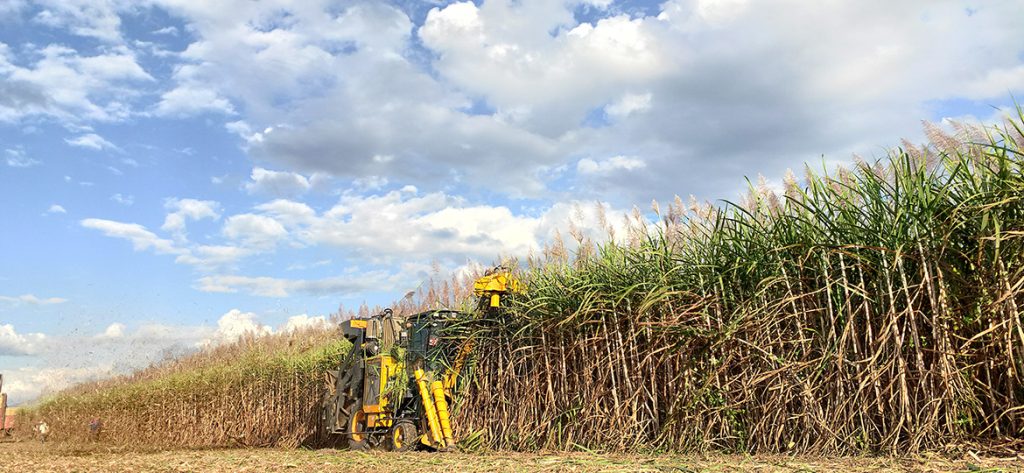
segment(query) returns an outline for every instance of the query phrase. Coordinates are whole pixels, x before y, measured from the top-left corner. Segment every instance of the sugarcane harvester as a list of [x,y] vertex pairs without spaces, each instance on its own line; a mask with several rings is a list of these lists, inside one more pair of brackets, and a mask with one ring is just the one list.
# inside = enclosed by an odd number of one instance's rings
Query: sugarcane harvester
[[474,293],[479,299],[477,309],[471,312],[437,309],[400,317],[389,309],[367,319],[352,319],[342,323],[343,334],[353,347],[341,360],[339,370],[329,372],[329,390],[324,402],[322,420],[327,434],[346,438],[349,448],[355,450],[383,447],[396,451],[406,451],[422,447],[438,450],[447,450],[456,444],[451,423],[451,407],[459,389],[460,375],[475,347],[472,338],[447,336],[447,329],[487,311],[499,311],[505,298],[520,291],[519,284],[507,267],[497,267],[474,282]]

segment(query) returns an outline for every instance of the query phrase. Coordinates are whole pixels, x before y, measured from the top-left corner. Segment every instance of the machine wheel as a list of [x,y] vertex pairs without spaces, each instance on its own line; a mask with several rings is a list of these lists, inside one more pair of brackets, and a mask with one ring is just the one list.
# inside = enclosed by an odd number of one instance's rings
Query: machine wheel
[[348,416],[346,432],[348,436],[349,450],[365,450],[368,446],[368,433],[366,433],[366,416],[362,408],[354,411]]
[[418,442],[418,434],[416,426],[411,421],[399,421],[389,430],[389,446],[391,451],[400,452],[410,451],[414,449]]

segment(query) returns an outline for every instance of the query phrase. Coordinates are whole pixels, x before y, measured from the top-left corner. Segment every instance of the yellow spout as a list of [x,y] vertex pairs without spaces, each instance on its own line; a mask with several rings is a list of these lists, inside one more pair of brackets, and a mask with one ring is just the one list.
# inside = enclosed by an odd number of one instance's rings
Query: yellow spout
[[440,381],[436,381],[431,384],[434,397],[434,401],[437,409],[437,415],[446,445],[454,445],[453,432],[450,423],[450,415],[442,384]]
[[441,435],[441,430],[439,422],[438,413],[432,398],[422,369],[418,369],[414,372],[425,413],[427,416],[431,437],[435,443],[443,448],[446,445]]

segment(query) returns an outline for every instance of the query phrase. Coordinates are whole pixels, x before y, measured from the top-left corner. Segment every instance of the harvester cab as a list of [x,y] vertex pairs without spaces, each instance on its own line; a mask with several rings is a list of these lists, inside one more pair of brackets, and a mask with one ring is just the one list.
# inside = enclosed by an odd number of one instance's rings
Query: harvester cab
[[[444,309],[431,310],[403,317],[387,309],[367,319],[352,319],[342,323],[343,335],[353,344],[350,352],[342,359],[338,370],[330,372],[329,392],[325,400],[322,420],[328,434],[346,436],[350,449],[359,450],[377,447],[386,447],[395,451],[406,451],[422,446],[443,451],[455,445],[450,409],[458,389],[459,376],[474,348],[473,340],[448,337],[446,329],[480,314]],[[519,283],[507,268],[499,267],[492,270],[474,283],[474,293],[480,298],[478,311],[493,311],[502,306],[503,298],[520,291]]]

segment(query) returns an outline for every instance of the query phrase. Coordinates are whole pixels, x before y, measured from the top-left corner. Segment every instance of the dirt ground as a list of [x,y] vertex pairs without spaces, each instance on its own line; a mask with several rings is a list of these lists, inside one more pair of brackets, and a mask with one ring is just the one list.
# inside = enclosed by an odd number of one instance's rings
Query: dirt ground
[[464,471],[513,472],[745,472],[823,472],[838,471],[861,472],[905,471],[926,472],[1024,472],[1024,458],[975,458],[969,455],[959,459],[930,456],[909,458],[867,457],[826,458],[800,456],[678,455],[605,455],[581,453],[537,454],[515,453],[425,453],[354,452],[333,450],[233,449],[148,451],[124,449],[101,444],[84,446],[53,442],[42,445],[37,442],[24,441],[0,443],[0,472],[90,472],[94,471],[169,472],[258,472],[271,471],[304,472],[334,471],[343,472],[437,472],[452,473]]

